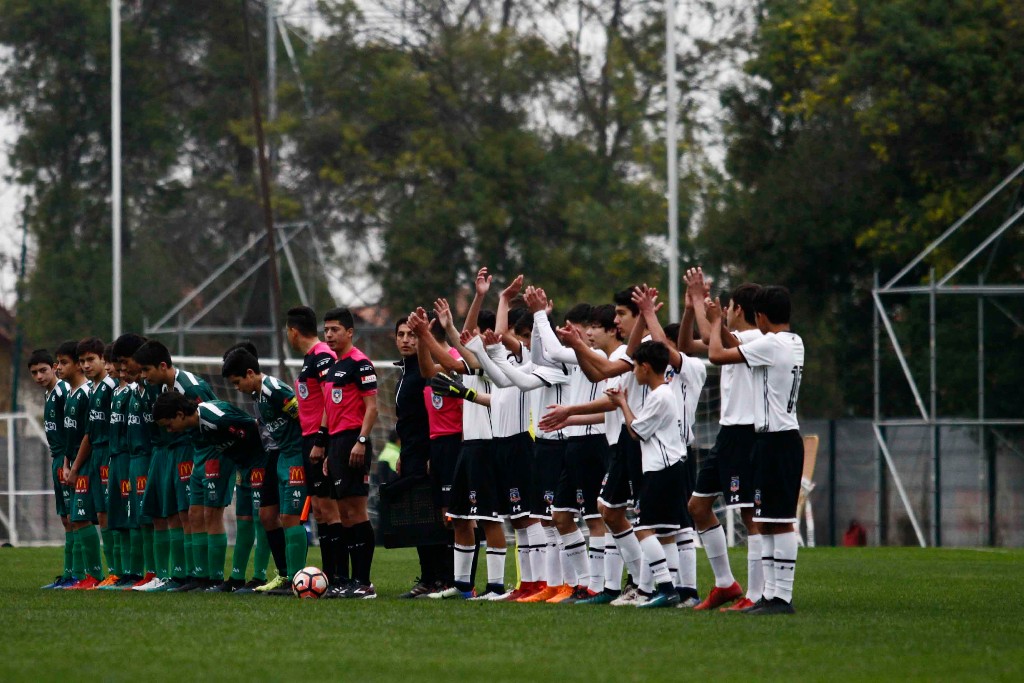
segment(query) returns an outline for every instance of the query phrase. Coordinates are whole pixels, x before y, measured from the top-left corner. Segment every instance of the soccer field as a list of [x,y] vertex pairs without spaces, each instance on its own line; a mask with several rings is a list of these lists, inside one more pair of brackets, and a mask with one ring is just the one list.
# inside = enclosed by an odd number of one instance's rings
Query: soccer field
[[[1024,673],[1024,551],[881,548],[801,550],[798,566],[794,616],[761,618],[675,609],[645,611],[633,608],[396,600],[393,596],[407,588],[416,571],[415,552],[378,551],[374,568],[380,598],[372,601],[314,601],[253,596],[40,591],[61,561],[61,549],[0,549],[0,622],[4,635],[0,651],[0,681],[158,680],[446,680],[517,681],[724,680],[1019,680]],[[707,594],[709,574],[699,551],[701,593]],[[732,552],[733,567],[744,567],[744,549]]]

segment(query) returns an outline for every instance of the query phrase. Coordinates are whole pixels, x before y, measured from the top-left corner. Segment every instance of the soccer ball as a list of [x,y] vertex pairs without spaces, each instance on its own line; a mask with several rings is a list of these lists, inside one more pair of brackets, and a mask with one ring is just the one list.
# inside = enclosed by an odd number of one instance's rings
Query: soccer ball
[[328,579],[321,569],[311,566],[298,571],[292,579],[292,588],[293,592],[297,597],[302,598],[318,599],[325,593],[328,587]]

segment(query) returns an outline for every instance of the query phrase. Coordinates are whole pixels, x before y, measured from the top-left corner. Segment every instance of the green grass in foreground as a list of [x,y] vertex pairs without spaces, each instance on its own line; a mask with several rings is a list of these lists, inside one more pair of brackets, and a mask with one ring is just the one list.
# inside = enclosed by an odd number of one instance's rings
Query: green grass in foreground
[[[431,680],[531,681],[730,680],[1020,680],[1024,675],[1023,552],[994,550],[828,549],[801,550],[797,572],[796,616],[758,619],[741,615],[609,607],[500,604],[395,600],[416,574],[415,552],[379,550],[373,567],[380,598],[373,601],[310,601],[225,595],[39,591],[61,563],[61,549],[0,549],[0,681],[161,680]],[[709,589],[710,574],[702,551],[698,551],[702,595]],[[744,550],[732,553],[733,567],[745,574]]]

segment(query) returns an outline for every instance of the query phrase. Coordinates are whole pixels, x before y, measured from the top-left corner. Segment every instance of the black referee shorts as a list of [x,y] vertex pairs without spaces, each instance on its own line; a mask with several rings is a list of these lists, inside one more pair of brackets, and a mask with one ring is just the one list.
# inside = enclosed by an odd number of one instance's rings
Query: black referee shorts
[[352,449],[358,441],[360,429],[352,429],[330,435],[327,456],[330,487],[330,497],[337,500],[354,497],[367,497],[369,492],[369,472],[373,453],[372,444],[368,441],[365,445],[365,457],[361,467],[351,467],[349,462]]
[[439,508],[446,508],[450,506],[456,463],[459,458],[462,445],[462,437],[461,433],[440,436],[430,440],[430,462],[429,471],[434,497],[434,505]]
[[323,472],[323,460],[314,463],[310,459],[310,453],[315,444],[316,435],[303,435],[302,440],[303,466],[310,495],[314,497],[329,498],[331,494],[331,490],[328,478]]

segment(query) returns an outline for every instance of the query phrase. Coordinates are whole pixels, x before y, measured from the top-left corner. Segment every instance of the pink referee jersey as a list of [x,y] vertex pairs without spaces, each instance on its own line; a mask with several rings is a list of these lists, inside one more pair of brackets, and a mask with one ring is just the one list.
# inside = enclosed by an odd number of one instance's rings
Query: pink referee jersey
[[[435,395],[428,382],[424,390],[424,397],[427,409],[430,433],[430,438],[434,439],[444,436],[462,433],[462,422],[463,400],[454,398]],[[449,347],[448,354],[457,360],[462,360],[460,355],[456,349]]]

